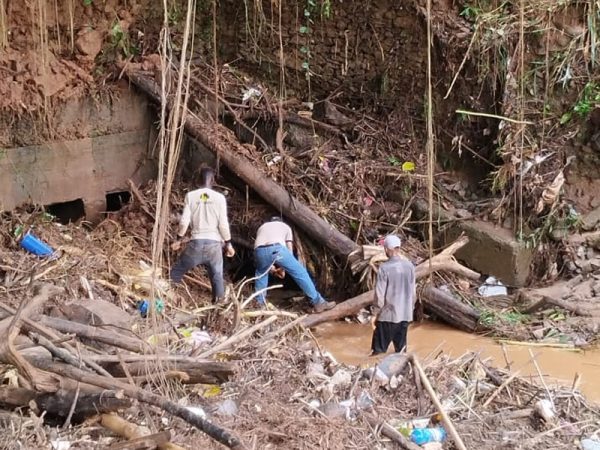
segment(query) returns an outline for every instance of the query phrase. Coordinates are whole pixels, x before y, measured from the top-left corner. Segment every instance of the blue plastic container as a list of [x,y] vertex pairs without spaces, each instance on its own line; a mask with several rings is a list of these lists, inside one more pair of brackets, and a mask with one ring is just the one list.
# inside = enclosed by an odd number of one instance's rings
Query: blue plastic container
[[20,243],[21,247],[29,252],[41,257],[50,256],[54,253],[53,249],[30,232],[29,232],[21,239]]
[[411,439],[414,443],[418,445],[422,445],[431,442],[442,442],[446,439],[447,433],[443,427],[437,427],[435,428],[416,428],[412,430],[411,435]]

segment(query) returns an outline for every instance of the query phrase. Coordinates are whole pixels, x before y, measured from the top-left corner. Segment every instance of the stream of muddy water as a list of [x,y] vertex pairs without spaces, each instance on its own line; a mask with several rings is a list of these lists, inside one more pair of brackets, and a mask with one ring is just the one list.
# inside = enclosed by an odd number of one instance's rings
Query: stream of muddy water
[[[530,356],[529,349],[533,351],[547,384],[557,384],[570,386],[578,373],[581,377],[580,391],[592,402],[600,403],[600,349],[588,351],[576,351],[544,347],[531,347],[511,345],[505,345],[506,357],[499,343],[490,338],[460,331],[435,322],[412,323],[408,335],[408,349],[422,358],[434,357],[439,350],[453,357],[458,357],[469,351],[481,352],[482,359],[492,358],[491,364],[500,368],[507,368],[507,358],[513,370],[520,370],[521,376],[530,377],[532,382],[540,384],[539,377]],[[315,334],[321,346],[333,355],[337,361],[345,364],[361,366],[372,364],[374,360],[369,356],[372,331],[370,326],[344,322],[330,322],[318,326]]]

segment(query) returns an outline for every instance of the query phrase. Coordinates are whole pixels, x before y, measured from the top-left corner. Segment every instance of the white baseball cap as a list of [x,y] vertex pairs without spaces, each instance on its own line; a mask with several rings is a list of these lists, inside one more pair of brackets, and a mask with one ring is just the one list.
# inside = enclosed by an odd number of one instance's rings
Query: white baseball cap
[[383,244],[384,248],[391,249],[397,248],[401,246],[401,240],[398,236],[394,235],[388,235],[384,240]]

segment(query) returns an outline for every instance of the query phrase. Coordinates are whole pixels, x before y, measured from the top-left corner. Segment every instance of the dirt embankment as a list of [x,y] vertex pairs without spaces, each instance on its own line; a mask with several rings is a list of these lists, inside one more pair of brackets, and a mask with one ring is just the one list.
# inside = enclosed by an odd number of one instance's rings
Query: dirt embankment
[[42,119],[51,116],[53,103],[89,94],[105,87],[106,80],[112,75],[112,63],[116,60],[141,54],[145,51],[144,36],[148,34],[146,42],[153,42],[152,36],[160,25],[160,20],[149,20],[154,17],[160,17],[161,12],[155,2],[147,1],[122,2],[117,0],[109,0],[101,2],[84,2],[71,0],[66,2],[38,2],[34,5],[24,2],[5,2],[6,11],[4,15],[7,23],[4,46],[0,49],[0,71],[3,75],[0,79],[0,109],[6,114],[38,113],[43,110]]

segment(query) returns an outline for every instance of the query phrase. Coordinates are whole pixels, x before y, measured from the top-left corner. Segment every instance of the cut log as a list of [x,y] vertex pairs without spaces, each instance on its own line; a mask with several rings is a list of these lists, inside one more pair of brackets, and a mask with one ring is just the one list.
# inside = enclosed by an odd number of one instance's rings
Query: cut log
[[427,311],[446,323],[464,331],[473,332],[481,328],[479,321],[480,317],[479,312],[470,306],[461,302],[451,295],[443,291],[432,286],[426,286],[422,293],[422,299],[424,307]]
[[[61,390],[51,394],[41,394],[31,390],[23,388],[0,387],[0,404],[7,408],[33,407],[37,413],[46,412],[45,416],[46,420],[53,424],[62,424],[67,416],[73,403],[75,392]],[[80,423],[87,419],[100,413],[106,413],[128,408],[132,405],[131,400],[114,391],[102,391],[101,393],[91,394],[79,394],[72,418],[72,423]]]
[[54,317],[42,315],[38,322],[47,327],[63,333],[75,334],[79,337],[106,344],[134,352],[142,352],[146,349],[149,350],[149,346],[139,339],[132,338],[101,327],[94,327]]
[[[479,326],[479,313],[473,308],[460,302],[442,291],[434,287],[427,287],[422,292],[421,300],[426,310],[437,314],[439,319],[451,325],[466,331],[476,331]],[[455,272],[471,279],[478,279],[480,274],[459,264],[451,255],[468,242],[468,238],[464,235],[439,254],[417,266],[415,272],[416,279],[420,279],[435,271],[444,270]],[[354,314],[373,303],[373,291],[372,290],[340,303],[334,308],[325,312],[308,316],[301,322],[304,327],[313,327],[321,323],[338,319]]]
[[217,441],[230,448],[239,449],[246,448],[239,439],[228,431],[211,422],[185,407],[174,402],[166,398],[117,380],[93,374],[68,365],[56,362],[45,362],[40,368],[49,372],[78,381],[92,384],[105,389],[116,390],[121,390],[126,396],[157,407],[184,420],[190,424],[196,427]]
[[[128,363],[127,368],[132,376],[144,376],[148,374],[148,367],[155,367],[166,372],[172,371],[178,373],[180,372],[186,375],[184,378],[178,378],[184,384],[219,384],[228,381],[234,372],[234,367],[231,363],[223,362],[206,361],[194,362],[176,362],[162,361],[159,363],[151,361],[143,362],[139,362]],[[116,364],[109,367],[109,371],[115,376],[122,377],[126,375],[123,370],[120,364]]]
[[[307,206],[294,197],[277,183],[256,168],[256,164],[243,156],[248,151],[235,137],[231,131],[220,125],[209,123],[189,112],[186,119],[185,131],[214,153],[230,170],[238,176],[263,198],[275,208],[280,211],[292,222],[316,240],[334,252],[338,256],[346,257],[358,247],[355,243],[321,218]],[[125,69],[125,74],[134,84],[156,102],[160,102],[160,86],[151,78],[139,72]],[[171,108],[171,101],[167,107]]]

